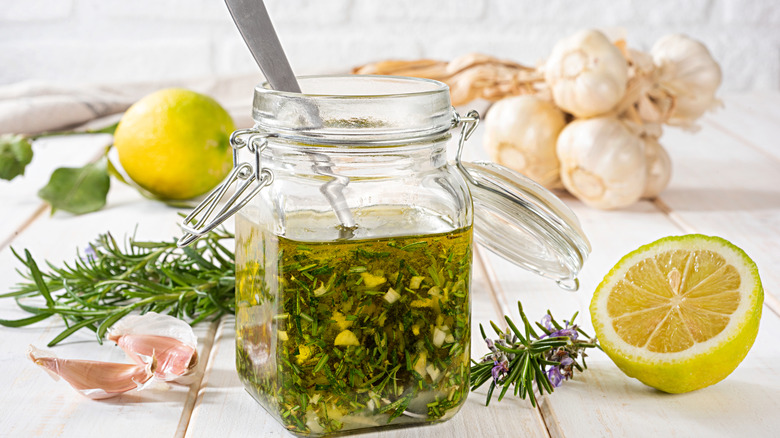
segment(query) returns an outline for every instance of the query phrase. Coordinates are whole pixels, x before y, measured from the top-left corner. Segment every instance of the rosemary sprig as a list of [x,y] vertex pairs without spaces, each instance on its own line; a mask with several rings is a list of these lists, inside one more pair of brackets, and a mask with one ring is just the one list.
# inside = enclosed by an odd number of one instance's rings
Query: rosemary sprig
[[190,247],[178,249],[175,241],[149,242],[139,241],[132,237],[121,246],[110,233],[103,234],[72,262],[59,267],[47,262],[50,272],[42,272],[28,250],[22,254],[12,250],[27,270],[16,270],[27,280],[17,284],[12,292],[1,294],[0,298],[14,298],[19,306],[34,316],[17,320],[0,320],[0,325],[11,327],[23,327],[59,314],[67,327],[48,343],[52,347],[82,328],[93,330],[101,343],[108,328],[130,312],[150,312],[166,313],[194,324],[204,320],[218,318],[225,313],[234,313],[234,254],[221,243],[234,238],[233,234],[221,229],[209,234]]
[[[587,348],[600,348],[595,338],[591,338],[574,323],[577,313],[562,326],[553,318],[549,311],[536,326],[541,331],[541,335],[534,329],[523,311],[521,303],[517,302],[522,323],[523,332],[509,317],[505,316],[508,327],[504,332],[492,320],[490,324],[499,337],[495,341],[487,337],[481,323],[479,329],[491,352],[485,355],[480,362],[472,361],[470,381],[472,391],[492,379],[487,395],[486,406],[490,403],[493,393],[497,387],[502,388],[497,400],[501,401],[512,385],[514,385],[514,395],[525,399],[527,395],[533,407],[537,402],[533,383],[540,394],[550,393],[564,381],[574,376],[574,370],[583,371],[586,367],[585,360]],[[580,334],[586,339],[579,339]]]

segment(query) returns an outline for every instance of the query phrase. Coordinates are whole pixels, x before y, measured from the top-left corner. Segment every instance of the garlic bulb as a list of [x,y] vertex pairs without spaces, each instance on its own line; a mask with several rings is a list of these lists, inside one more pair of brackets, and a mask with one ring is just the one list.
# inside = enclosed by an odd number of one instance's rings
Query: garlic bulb
[[556,104],[562,109],[580,118],[593,117],[611,110],[624,96],[628,77],[627,61],[618,48],[610,42],[604,34],[595,30],[586,30],[559,41],[554,47],[544,67],[545,73],[545,80],[551,90]]
[[656,65],[659,69],[658,80],[661,86],[676,97],[676,105],[671,115],[669,123],[685,126],[689,126],[706,111],[720,105],[714,94],[722,81],[721,69],[705,45],[684,35],[675,34],[664,37],[657,41],[651,50],[651,54]]
[[647,179],[645,188],[642,197],[645,198],[655,198],[664,190],[670,181],[672,166],[671,160],[667,152],[658,141],[656,137],[643,137],[645,152]]
[[555,151],[557,136],[566,124],[564,114],[551,103],[533,96],[527,95],[502,99],[492,106],[485,119],[485,132],[483,144],[492,160],[521,173],[547,188],[552,188],[559,185],[559,163]]
[[634,133],[623,123],[613,117],[602,117],[584,120],[575,120],[565,127],[558,137],[557,152],[561,165],[560,169],[562,182],[568,191],[590,206],[603,209],[610,209],[624,207],[636,202],[644,192],[647,176],[646,172],[644,143],[639,136]]

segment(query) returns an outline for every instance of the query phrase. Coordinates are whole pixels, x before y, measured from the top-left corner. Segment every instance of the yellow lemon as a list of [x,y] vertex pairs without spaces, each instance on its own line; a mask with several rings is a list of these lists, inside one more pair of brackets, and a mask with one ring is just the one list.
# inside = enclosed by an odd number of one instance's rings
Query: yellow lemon
[[603,349],[622,371],[648,385],[669,393],[688,392],[717,383],[730,374],[746,356],[757,335],[763,300],[763,290],[756,265],[741,249],[721,238],[701,235],[667,237],[639,248],[623,257],[606,276],[595,292],[589,309],[596,333]]
[[161,198],[175,200],[188,199],[204,194],[216,186],[230,172],[232,165],[232,151],[228,140],[235,127],[230,115],[212,98],[189,90],[181,89],[164,89],[146,96],[131,106],[123,116],[115,132],[114,141],[122,167],[130,178],[142,188]]

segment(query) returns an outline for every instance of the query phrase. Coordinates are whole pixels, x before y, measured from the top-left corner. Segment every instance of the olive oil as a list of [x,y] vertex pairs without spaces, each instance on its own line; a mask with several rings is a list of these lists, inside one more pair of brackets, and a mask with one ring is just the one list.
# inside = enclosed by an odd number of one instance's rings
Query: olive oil
[[470,227],[451,232],[372,239],[313,242],[280,237],[249,224],[246,219],[238,219],[236,248],[237,370],[249,392],[290,431],[303,435],[319,435],[368,427],[444,420],[454,415],[465,400],[469,390],[470,326],[470,282],[473,234]]

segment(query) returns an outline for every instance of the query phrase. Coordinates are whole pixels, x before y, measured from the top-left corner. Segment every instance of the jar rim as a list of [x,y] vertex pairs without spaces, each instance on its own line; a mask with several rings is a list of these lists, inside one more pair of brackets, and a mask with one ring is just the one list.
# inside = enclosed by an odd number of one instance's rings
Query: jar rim
[[318,75],[299,77],[302,93],[272,90],[266,82],[255,87],[252,117],[258,129],[295,142],[328,145],[345,145],[350,146],[399,144],[442,136],[453,127],[454,115],[448,87],[445,83],[429,79],[397,76],[365,75]]
[[[268,81],[260,82],[255,88],[255,93],[292,97],[303,97],[321,99],[334,99],[338,100],[353,99],[400,98],[431,95],[449,91],[449,87],[446,83],[432,79],[402,76],[381,75],[342,74],[344,75],[305,75],[296,77],[302,89],[301,93],[271,89]],[[339,94],[332,92],[307,92],[303,89],[313,80],[322,80],[324,79],[339,79],[384,81],[389,81],[419,85],[428,85],[432,88],[416,91],[375,93],[359,94]]]

